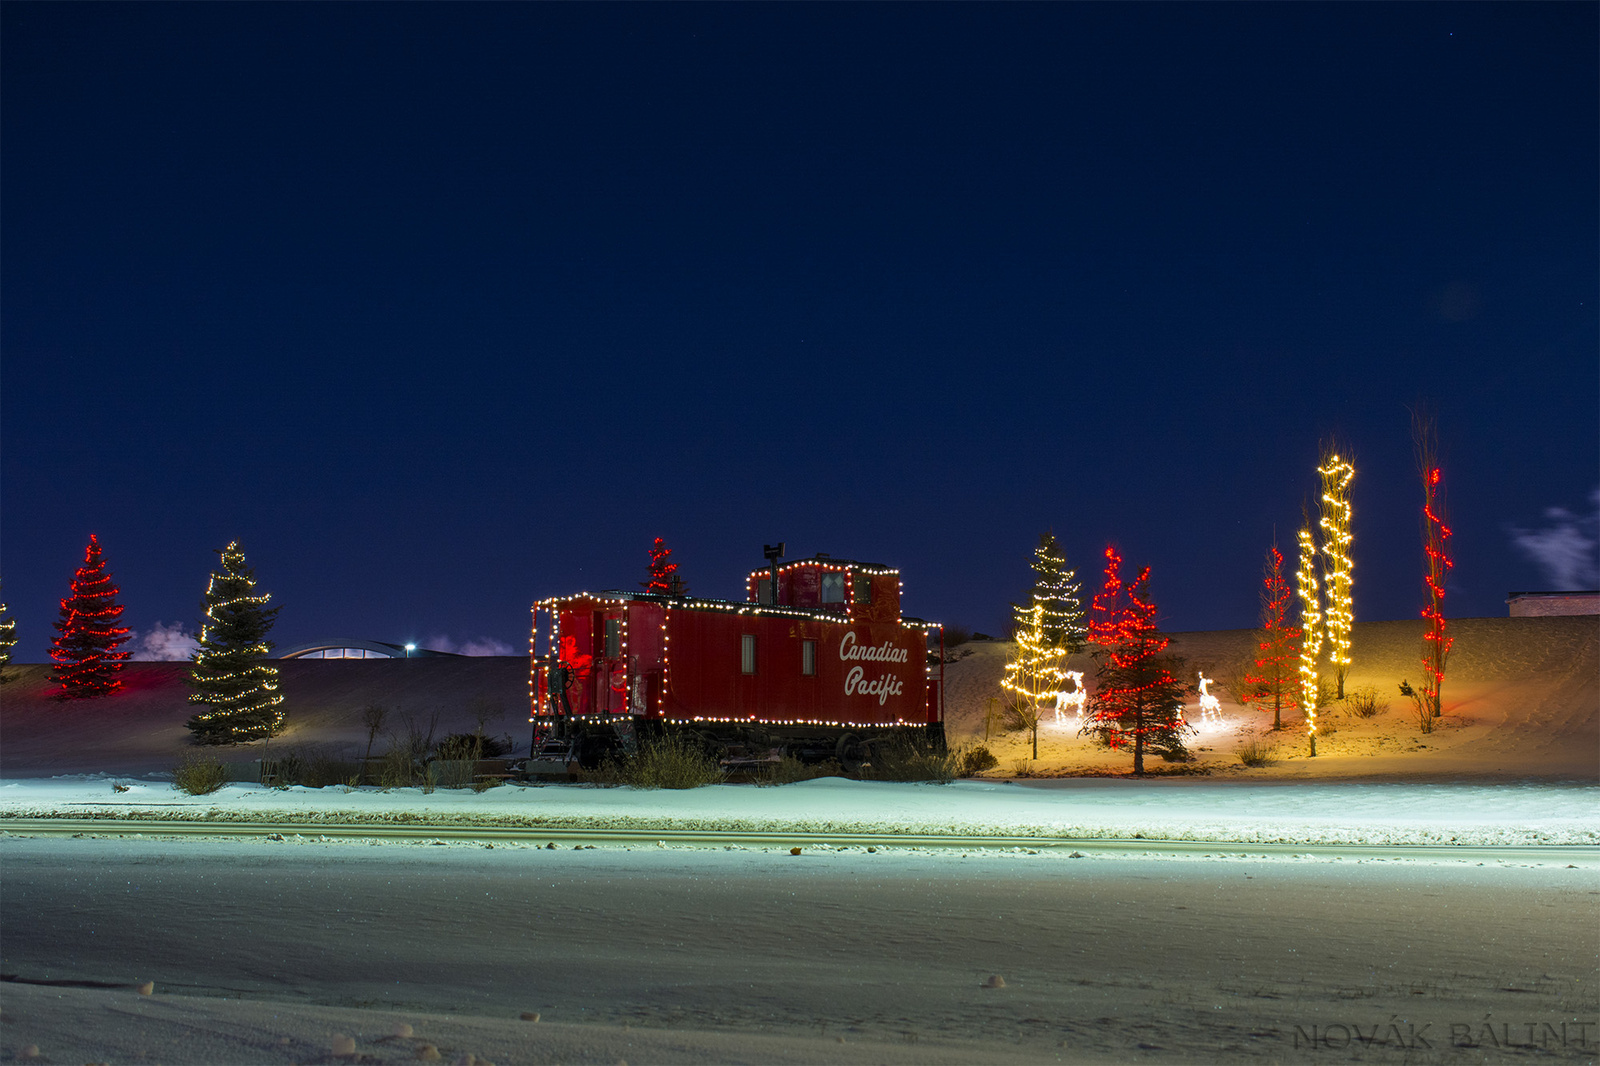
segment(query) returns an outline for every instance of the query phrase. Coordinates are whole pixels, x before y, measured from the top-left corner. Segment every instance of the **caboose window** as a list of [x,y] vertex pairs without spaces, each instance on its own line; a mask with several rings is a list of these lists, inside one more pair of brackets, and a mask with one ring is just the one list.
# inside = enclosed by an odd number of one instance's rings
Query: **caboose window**
[[802,640],[802,675],[807,676],[814,676],[816,672],[816,640]]
[[844,588],[844,573],[835,572],[823,572],[821,579],[821,602],[825,604],[832,603],[841,603],[845,601]]
[[742,634],[741,639],[741,672],[746,675],[752,675],[756,673],[756,637],[752,634]]
[[604,625],[604,655],[609,658],[616,658],[620,656],[621,628],[620,619],[606,619]]
[[853,598],[856,603],[868,604],[872,602],[871,596],[872,578],[867,575],[855,574],[852,578],[852,586]]

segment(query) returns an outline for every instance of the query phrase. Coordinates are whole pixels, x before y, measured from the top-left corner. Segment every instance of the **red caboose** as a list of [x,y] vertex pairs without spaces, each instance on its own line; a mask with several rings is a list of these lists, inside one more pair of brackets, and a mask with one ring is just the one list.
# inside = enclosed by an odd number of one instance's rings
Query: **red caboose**
[[730,760],[770,758],[777,750],[809,759],[836,757],[847,763],[862,758],[876,741],[910,734],[944,746],[942,653],[930,669],[928,641],[939,625],[901,616],[899,572],[893,568],[822,555],[755,570],[748,577],[744,602],[655,593],[610,591],[544,599],[533,606],[530,693],[536,744],[547,757],[595,760],[608,748],[632,750],[639,736],[674,731],[695,737]]

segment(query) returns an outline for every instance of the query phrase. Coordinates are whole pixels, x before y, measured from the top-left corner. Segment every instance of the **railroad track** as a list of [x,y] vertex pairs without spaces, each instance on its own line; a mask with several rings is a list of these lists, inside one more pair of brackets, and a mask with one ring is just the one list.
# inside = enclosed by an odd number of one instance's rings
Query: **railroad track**
[[729,847],[929,849],[970,851],[1023,850],[1093,854],[1170,854],[1277,857],[1288,856],[1468,861],[1472,862],[1568,864],[1600,867],[1600,845],[1553,845],[1521,846],[1250,843],[1151,839],[935,834],[794,832],[782,830],[739,831],[522,827],[453,825],[299,822],[216,822],[122,819],[0,818],[0,835],[35,837],[154,838],[255,838],[277,836],[316,840],[359,839],[528,844],[566,846],[632,846]]

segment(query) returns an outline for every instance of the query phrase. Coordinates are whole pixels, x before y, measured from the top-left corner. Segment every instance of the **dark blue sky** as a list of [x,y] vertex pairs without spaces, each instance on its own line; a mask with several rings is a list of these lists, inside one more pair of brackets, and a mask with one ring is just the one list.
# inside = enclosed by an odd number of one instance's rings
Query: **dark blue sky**
[[1447,608],[1458,615],[1502,615],[1508,590],[1551,587],[1553,578],[1511,540],[1566,507],[1582,552],[1600,472],[1600,360],[1597,356],[1597,9],[1595,5],[212,5],[3,4],[2,351],[0,571],[28,661],[44,657],[53,617],[90,531],[100,534],[135,629],[195,618],[215,549],[237,536],[281,610],[276,638],[493,639],[520,650],[534,597],[640,582],[651,538],[665,536],[695,593],[737,596],[765,541],[900,566],[909,613],[1001,632],[1039,531],[1052,527],[1091,586],[1108,539],[1152,576],[1171,630],[1254,625],[1260,559],[1274,532],[1289,546],[1323,436],[1337,432],[1355,449],[1356,619],[1413,617],[1423,593],[1407,405],[1427,398],[1439,409],[1458,565]]

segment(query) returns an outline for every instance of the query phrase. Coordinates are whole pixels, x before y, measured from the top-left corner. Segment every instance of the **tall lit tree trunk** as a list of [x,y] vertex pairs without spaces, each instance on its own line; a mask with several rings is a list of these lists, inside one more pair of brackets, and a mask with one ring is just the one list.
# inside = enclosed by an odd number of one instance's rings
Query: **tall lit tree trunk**
[[1425,563],[1425,580],[1429,602],[1421,611],[1427,625],[1424,635],[1423,667],[1423,697],[1427,710],[1427,717],[1436,718],[1442,714],[1442,682],[1453,637],[1448,635],[1443,605],[1448,574],[1453,564],[1448,552],[1448,539],[1452,533],[1446,522],[1441,468],[1439,464],[1436,420],[1428,411],[1413,411],[1413,436],[1418,467],[1422,479],[1424,497],[1422,522]]
[[1354,467],[1329,444],[1324,447],[1322,461],[1318,468],[1322,487],[1320,526],[1323,532],[1322,550],[1327,559],[1326,582],[1326,626],[1329,660],[1336,673],[1337,698],[1343,699],[1345,681],[1350,663],[1350,636],[1353,625],[1351,508],[1349,489],[1355,473]]

